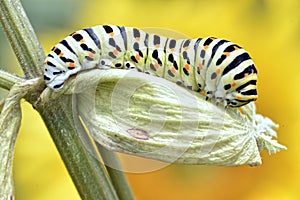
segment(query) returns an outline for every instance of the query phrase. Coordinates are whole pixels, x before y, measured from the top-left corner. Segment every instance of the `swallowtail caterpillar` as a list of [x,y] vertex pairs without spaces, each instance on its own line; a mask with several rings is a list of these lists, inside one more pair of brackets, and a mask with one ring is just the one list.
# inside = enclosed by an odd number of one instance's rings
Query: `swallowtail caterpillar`
[[214,98],[218,104],[221,103],[225,106],[239,107],[257,99],[257,92],[256,88],[257,76],[257,71],[253,61],[245,50],[236,44],[226,40],[212,37],[189,39],[175,39],[148,33],[136,28],[110,25],[100,25],[89,28],[87,28],[74,32],[55,45],[47,56],[44,67],[44,79],[48,87],[54,90],[58,90],[62,88],[66,79],[70,76],[84,70],[94,68],[106,68],[135,69],[141,72],[161,77],[176,83],[182,85],[191,90],[201,92],[209,99]]

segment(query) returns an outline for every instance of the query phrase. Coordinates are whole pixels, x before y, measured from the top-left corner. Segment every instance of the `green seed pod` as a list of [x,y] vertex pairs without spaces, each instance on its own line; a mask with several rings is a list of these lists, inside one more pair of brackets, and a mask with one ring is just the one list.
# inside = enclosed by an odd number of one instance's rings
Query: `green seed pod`
[[261,164],[260,150],[265,149],[270,153],[274,153],[286,148],[271,138],[277,137],[274,128],[279,128],[268,118],[256,114],[254,102],[242,107],[243,114],[235,108],[224,108],[216,105],[212,102],[205,101],[203,95],[186,89],[164,79],[132,71],[111,69],[109,70],[93,70],[79,74],[76,79],[69,79],[62,93],[76,94],[76,108],[92,137],[100,144],[110,150],[172,163],[232,166],[247,165],[256,166]]

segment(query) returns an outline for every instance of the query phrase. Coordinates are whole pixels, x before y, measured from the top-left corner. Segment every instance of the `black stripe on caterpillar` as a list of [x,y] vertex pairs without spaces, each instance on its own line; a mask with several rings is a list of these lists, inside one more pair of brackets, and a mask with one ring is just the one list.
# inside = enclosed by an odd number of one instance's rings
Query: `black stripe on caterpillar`
[[245,50],[236,44],[226,40],[212,37],[189,39],[175,39],[148,33],[136,28],[110,25],[100,25],[74,32],[65,38],[52,48],[46,59],[44,67],[44,79],[48,87],[57,90],[63,87],[64,82],[69,76],[77,73],[83,70],[94,68],[106,68],[135,69],[141,72],[158,76],[182,85],[191,90],[203,93],[207,99],[214,98],[217,103],[223,103],[224,106],[239,107],[257,99],[257,92],[256,88],[257,76],[257,71],[253,61]]

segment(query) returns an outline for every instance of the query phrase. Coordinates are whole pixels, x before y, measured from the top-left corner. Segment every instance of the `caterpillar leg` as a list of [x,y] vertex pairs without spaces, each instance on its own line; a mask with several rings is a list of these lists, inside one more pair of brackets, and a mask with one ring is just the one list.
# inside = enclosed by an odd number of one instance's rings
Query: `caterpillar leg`
[[224,108],[227,108],[228,104],[228,100],[222,97],[215,97],[216,103],[217,106],[222,105],[223,105]]
[[214,97],[213,92],[214,91],[206,91],[206,101],[212,99]]
[[109,69],[113,67],[113,65],[112,60],[108,59],[101,59],[99,64],[98,67],[100,69]]
[[130,70],[140,71],[134,63],[130,61],[125,61],[124,64],[125,69]]
[[211,100],[211,99],[215,100],[216,105],[218,106],[222,105],[225,109],[229,104],[228,103],[229,100],[226,97],[226,95],[224,91],[222,90],[219,90],[215,91],[206,91],[204,95],[205,95],[206,99],[206,101]]

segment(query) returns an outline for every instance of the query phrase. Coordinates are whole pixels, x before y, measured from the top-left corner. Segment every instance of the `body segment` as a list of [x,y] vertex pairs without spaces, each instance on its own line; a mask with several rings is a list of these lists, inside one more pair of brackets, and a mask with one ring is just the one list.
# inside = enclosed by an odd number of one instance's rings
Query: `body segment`
[[148,33],[136,28],[107,25],[100,25],[94,27],[83,29],[75,32],[69,35],[54,47],[49,54],[45,62],[44,77],[47,86],[55,90],[62,88],[65,80],[70,76],[84,70],[94,68],[103,68],[135,69],[141,72],[161,77],[176,83],[182,85],[191,90],[201,92],[205,94],[207,99],[214,98],[217,103],[221,103],[225,106],[239,107],[257,99],[256,83],[257,79],[257,71],[252,60],[247,52],[239,46],[231,42],[221,39],[211,37],[192,39],[175,39]]

